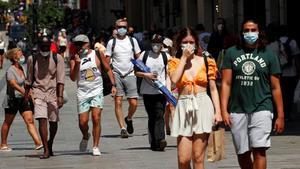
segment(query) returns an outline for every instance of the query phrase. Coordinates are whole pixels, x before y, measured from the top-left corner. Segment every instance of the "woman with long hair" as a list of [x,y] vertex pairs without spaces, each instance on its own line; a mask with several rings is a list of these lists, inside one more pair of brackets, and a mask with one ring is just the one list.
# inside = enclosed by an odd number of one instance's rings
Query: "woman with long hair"
[[[176,57],[169,60],[168,67],[168,71],[171,81],[176,84],[178,91],[178,102],[175,111],[171,129],[171,136],[177,137],[178,157],[178,164],[180,169],[190,169],[190,162],[193,161],[193,165],[195,169],[204,169],[204,157],[208,139],[214,123],[216,124],[222,121],[220,110],[219,98],[215,80],[216,80],[217,68],[215,61],[211,58],[207,58],[208,67],[206,67],[204,58],[199,47],[197,35],[191,28],[186,27],[179,31],[175,41]],[[211,98],[207,93],[210,89]]]

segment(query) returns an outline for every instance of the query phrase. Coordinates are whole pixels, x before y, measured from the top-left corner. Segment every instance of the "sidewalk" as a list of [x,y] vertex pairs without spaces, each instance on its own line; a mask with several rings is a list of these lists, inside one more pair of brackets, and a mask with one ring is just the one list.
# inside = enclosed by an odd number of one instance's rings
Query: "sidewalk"
[[[54,152],[55,156],[45,160],[40,160],[38,155],[42,153],[42,150],[38,151],[33,150],[34,144],[25,127],[23,120],[18,113],[9,134],[9,143],[13,150],[12,152],[0,152],[0,169],[173,169],[177,168],[177,158],[176,139],[171,137],[167,137],[168,145],[165,152],[154,152],[149,149],[147,130],[147,116],[141,99],[139,102],[138,109],[134,117],[134,123],[135,131],[132,137],[125,139],[120,138],[120,130],[117,124],[114,112],[114,106],[112,98],[108,95],[105,99],[104,109],[102,115],[102,133],[100,149],[103,155],[99,157],[91,156],[91,152],[87,153],[80,153],[78,149],[81,138],[81,134],[78,126],[75,91],[76,91],[76,83],[70,81],[67,76],[65,88],[69,97],[69,101],[61,110],[61,120],[59,124],[58,132],[54,144]],[[286,134],[272,137],[272,147],[268,152],[268,168],[273,169],[300,169],[300,142],[299,121],[287,124],[288,128]],[[233,146],[230,133],[226,131],[226,159],[219,162],[213,163],[205,162],[206,169],[239,169]],[[2,124],[4,116],[3,110],[1,108],[0,124]],[[0,98],[4,97],[3,93],[3,88],[0,88]],[[124,113],[127,108],[126,100],[123,104]],[[89,149],[91,149],[92,139],[89,140]],[[90,122],[90,133],[93,125]]]

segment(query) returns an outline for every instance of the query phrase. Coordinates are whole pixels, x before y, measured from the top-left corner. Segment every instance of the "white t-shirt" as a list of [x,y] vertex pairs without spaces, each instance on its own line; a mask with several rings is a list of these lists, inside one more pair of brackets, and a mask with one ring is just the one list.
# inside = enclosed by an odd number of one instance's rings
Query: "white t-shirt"
[[[287,77],[297,76],[297,71],[295,63],[295,59],[294,58],[293,63],[291,66],[287,67],[282,70],[282,76]],[[300,51],[297,43],[294,39],[290,41],[289,46],[290,44],[291,54],[294,56],[296,56],[300,54]],[[282,43],[283,45],[288,39],[288,37],[284,36],[285,37],[281,37],[280,40]]]
[[[113,56],[112,55],[112,47],[113,39],[109,40],[109,41],[107,44],[105,55],[110,57],[112,56],[111,60],[112,62],[113,70],[116,71],[122,75],[125,75],[130,72],[129,76],[134,75],[133,68],[133,64],[131,63],[131,59],[134,58],[134,54],[132,50],[132,45],[128,36],[125,37],[125,38],[121,40],[117,38],[116,39],[116,44],[115,44]],[[135,54],[141,53],[140,52],[141,50],[140,49],[136,39],[135,38],[131,38],[133,39],[134,47]]]
[[[154,52],[150,51],[148,57],[146,61],[146,66],[150,68],[151,72],[157,72],[158,76],[158,80],[163,84],[166,85],[166,76],[165,67],[162,54],[160,53],[158,57]],[[154,87],[153,83],[149,80],[146,80],[145,77],[142,81],[140,88],[140,93],[143,94],[161,94],[161,93],[158,89]],[[143,59],[145,52],[142,52],[142,53],[138,59],[143,60]],[[166,53],[168,61],[170,59],[170,55]],[[167,70],[167,67],[166,68]]]

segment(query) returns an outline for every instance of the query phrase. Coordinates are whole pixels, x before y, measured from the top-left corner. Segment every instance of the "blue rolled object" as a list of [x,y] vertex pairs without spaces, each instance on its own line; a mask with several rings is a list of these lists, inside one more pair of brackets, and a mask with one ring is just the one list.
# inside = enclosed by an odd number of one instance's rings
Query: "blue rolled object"
[[[154,81],[153,82],[155,87],[161,91],[166,97],[168,101],[169,102],[174,106],[176,106],[177,102],[177,100],[167,88],[167,87],[160,82],[161,81],[156,80]],[[150,68],[145,65],[142,61],[143,60],[135,59],[131,59],[131,61],[134,65],[135,66],[141,71],[145,73],[151,73],[151,72]]]

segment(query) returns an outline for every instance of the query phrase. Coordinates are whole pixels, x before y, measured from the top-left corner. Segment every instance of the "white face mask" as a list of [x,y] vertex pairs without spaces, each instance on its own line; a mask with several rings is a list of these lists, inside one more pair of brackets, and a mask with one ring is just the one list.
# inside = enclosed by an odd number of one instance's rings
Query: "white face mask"
[[40,54],[45,57],[49,56],[50,55],[50,51],[44,52],[40,51]]
[[223,24],[218,24],[217,27],[218,32],[219,31],[223,30]]
[[181,48],[182,50],[186,49],[189,45],[192,46],[192,49],[195,50],[195,44],[181,44]]
[[154,53],[159,53],[161,48],[161,46],[159,45],[152,45],[152,49]]

